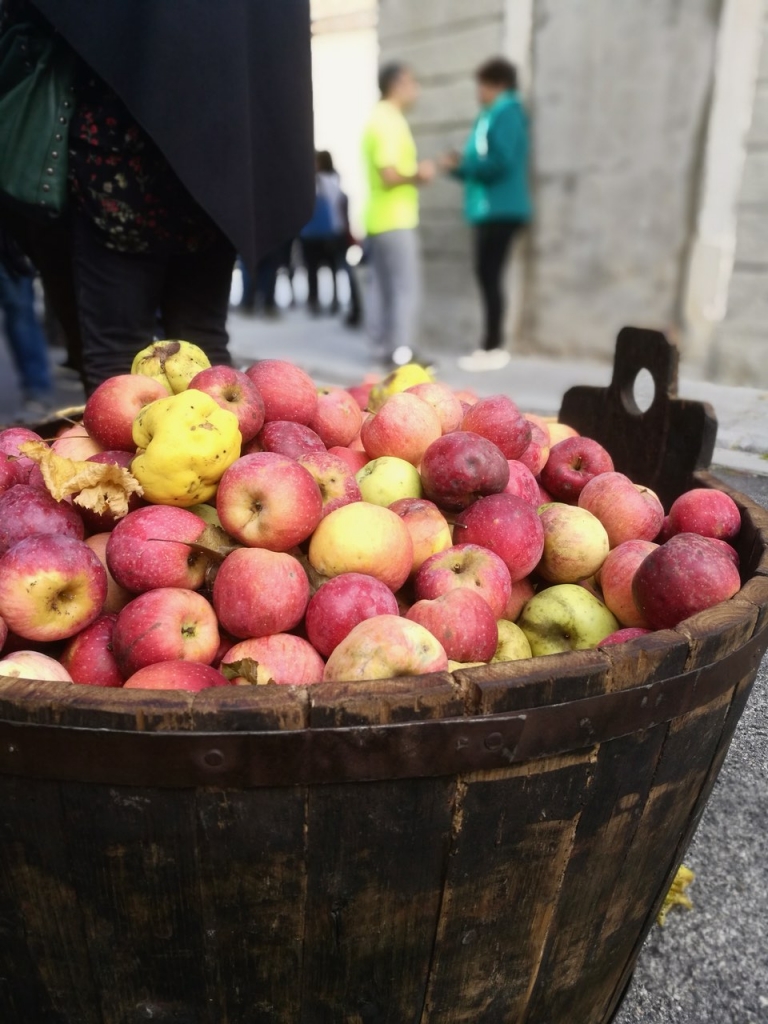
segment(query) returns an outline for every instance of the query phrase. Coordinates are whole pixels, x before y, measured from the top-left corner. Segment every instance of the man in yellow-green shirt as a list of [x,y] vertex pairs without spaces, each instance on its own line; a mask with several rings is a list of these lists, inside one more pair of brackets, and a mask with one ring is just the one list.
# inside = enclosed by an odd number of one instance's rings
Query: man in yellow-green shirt
[[420,302],[421,276],[418,239],[419,207],[418,186],[431,182],[437,171],[432,161],[418,161],[416,146],[405,115],[418,98],[418,83],[407,65],[392,63],[380,69],[379,84],[382,98],[374,110],[364,133],[363,154],[369,191],[366,215],[367,244],[371,284],[366,311],[368,327],[378,359],[386,363],[404,364],[411,360]]

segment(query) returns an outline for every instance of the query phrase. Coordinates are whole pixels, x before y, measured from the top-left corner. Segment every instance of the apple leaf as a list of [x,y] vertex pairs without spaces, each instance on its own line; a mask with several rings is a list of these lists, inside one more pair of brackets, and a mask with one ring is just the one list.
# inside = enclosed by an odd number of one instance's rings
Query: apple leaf
[[128,514],[128,500],[132,494],[143,494],[142,488],[138,480],[125,468],[114,464],[72,460],[58,455],[43,442],[29,441],[19,446],[19,452],[39,465],[46,488],[55,500],[60,501],[73,494],[75,504],[90,509],[99,514],[111,512],[115,518],[121,518]]
[[241,679],[251,685],[263,685],[274,684],[274,680],[261,668],[259,662],[254,659],[246,657],[236,661],[220,664],[219,671],[230,681]]

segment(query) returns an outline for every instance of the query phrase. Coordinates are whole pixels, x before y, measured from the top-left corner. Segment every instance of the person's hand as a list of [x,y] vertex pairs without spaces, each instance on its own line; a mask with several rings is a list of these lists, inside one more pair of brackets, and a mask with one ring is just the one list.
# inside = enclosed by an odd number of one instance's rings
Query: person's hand
[[418,163],[417,179],[420,183],[427,184],[432,182],[435,178],[437,174],[437,168],[434,160],[423,160]]
[[454,170],[458,167],[461,161],[461,156],[457,150],[451,150],[441,155],[438,162],[441,170],[447,172]]

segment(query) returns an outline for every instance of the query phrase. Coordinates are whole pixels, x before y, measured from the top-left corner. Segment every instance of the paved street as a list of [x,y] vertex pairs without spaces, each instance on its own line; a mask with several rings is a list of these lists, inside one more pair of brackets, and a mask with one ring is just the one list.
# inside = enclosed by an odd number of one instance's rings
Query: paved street
[[[690,892],[696,909],[671,913],[664,931],[655,927],[642,955],[633,986],[616,1024],[757,1024],[768,1021],[768,873],[766,853],[768,814],[768,666],[764,665],[719,781],[686,861],[698,876]],[[232,351],[238,363],[266,357],[294,359],[319,380],[347,385],[360,379],[370,367],[364,334],[343,328],[329,317],[310,322],[302,312],[287,312],[277,322],[231,316]],[[480,393],[507,392],[526,408],[547,413],[556,412],[563,390],[576,383],[606,384],[611,370],[602,364],[516,358],[502,372],[491,375],[460,374],[453,360],[437,358],[440,377],[452,384],[475,387]],[[680,394],[712,401],[721,423],[716,461],[721,465],[750,470],[768,470],[760,455],[768,449],[768,393],[748,389],[724,388],[697,382],[684,376]],[[0,347],[0,420],[7,419],[19,400],[5,349]],[[727,480],[768,506],[768,478],[724,471]],[[78,391],[64,384],[59,390],[63,405],[78,399]]]

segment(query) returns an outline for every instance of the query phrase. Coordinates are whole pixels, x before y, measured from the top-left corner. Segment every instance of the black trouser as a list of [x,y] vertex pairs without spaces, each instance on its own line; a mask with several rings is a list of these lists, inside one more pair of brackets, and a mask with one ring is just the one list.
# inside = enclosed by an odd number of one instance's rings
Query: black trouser
[[475,229],[475,272],[481,292],[484,314],[484,333],[482,347],[487,350],[500,347],[502,343],[502,327],[504,311],[504,293],[502,277],[507,256],[514,236],[519,226],[517,221],[489,221],[477,225]]
[[321,266],[328,266],[332,272],[333,282],[333,290],[332,311],[338,309],[337,274],[340,269],[344,269],[348,277],[350,289],[350,315],[356,318],[360,316],[360,298],[358,284],[353,270],[347,262],[346,255],[348,244],[346,234],[324,238],[307,238],[301,240],[303,258],[307,272],[308,288],[308,306],[314,310],[319,310],[318,281],[318,272]]
[[204,350],[212,364],[229,364],[226,324],[235,250],[223,236],[201,252],[174,254],[125,254],[105,247],[101,236],[84,217],[73,217],[72,260],[83,353],[83,376],[87,394],[110,376],[129,373],[135,354],[158,337],[192,342]]
[[0,219],[39,272],[45,293],[46,303],[63,329],[68,354],[67,365],[80,372],[82,364],[82,348],[72,272],[70,223],[67,215],[48,221],[34,220],[14,210],[3,209],[0,213]]

